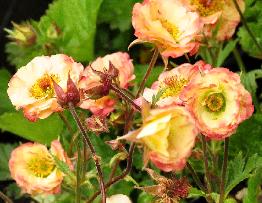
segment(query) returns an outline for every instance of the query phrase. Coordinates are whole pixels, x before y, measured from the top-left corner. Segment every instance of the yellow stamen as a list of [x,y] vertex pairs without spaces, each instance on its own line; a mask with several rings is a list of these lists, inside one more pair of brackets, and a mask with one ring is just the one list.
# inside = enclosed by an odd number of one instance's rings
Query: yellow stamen
[[161,99],[163,99],[167,97],[177,96],[188,82],[189,81],[184,78],[179,78],[176,76],[171,76],[173,77],[166,78],[163,83],[162,85],[161,83],[161,89],[164,89],[164,91],[161,96]]
[[46,154],[36,154],[27,164],[27,166],[28,170],[34,174],[36,176],[42,178],[44,178],[51,174],[52,171],[54,170],[55,166],[54,162],[51,156]]
[[206,98],[205,103],[208,110],[212,112],[218,112],[222,110],[225,106],[225,96],[224,98],[223,94],[219,93],[214,93],[210,95]]
[[201,16],[208,16],[220,11],[223,9],[224,1],[225,0],[191,0],[191,4],[195,6],[196,6],[197,10]]
[[166,20],[162,20],[161,22],[163,26],[164,27],[165,27],[167,31],[171,34],[175,41],[178,41],[179,37],[180,37],[181,33],[179,30],[179,28],[175,25],[171,23]]
[[40,78],[39,78],[31,88],[30,90],[31,96],[37,99],[48,98],[49,98],[53,97],[55,93],[54,91],[52,79],[57,82],[59,82],[59,80],[58,76],[54,75],[51,75],[45,74]]

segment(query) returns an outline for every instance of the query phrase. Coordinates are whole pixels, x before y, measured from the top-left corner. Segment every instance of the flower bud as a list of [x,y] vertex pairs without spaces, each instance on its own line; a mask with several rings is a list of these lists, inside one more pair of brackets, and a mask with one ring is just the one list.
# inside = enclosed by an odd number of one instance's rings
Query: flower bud
[[65,106],[66,106],[67,102],[68,104],[67,95],[61,87],[52,79],[53,84],[55,93],[56,93],[56,95],[58,102],[62,107]]
[[77,87],[73,81],[70,76],[70,74],[68,74],[67,87],[67,98],[68,102],[71,102],[76,105],[77,104],[80,102],[80,95],[79,91]]
[[23,46],[28,46],[33,45],[36,41],[36,33],[32,26],[29,22],[26,22],[21,24],[17,24],[13,22],[12,21],[13,29],[14,30],[6,29],[5,30],[8,34],[7,38],[8,37],[11,40],[15,41],[18,45]]
[[54,39],[58,38],[61,33],[61,30],[60,29],[54,21],[49,27],[47,30],[46,34],[48,38],[53,39]]

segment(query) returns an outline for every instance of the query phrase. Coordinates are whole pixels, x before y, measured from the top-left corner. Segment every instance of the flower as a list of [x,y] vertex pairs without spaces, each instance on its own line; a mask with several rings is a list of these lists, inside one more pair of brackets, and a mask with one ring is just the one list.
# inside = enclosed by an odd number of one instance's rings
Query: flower
[[59,141],[55,139],[51,144],[50,152],[44,145],[36,143],[26,143],[21,145],[13,150],[9,162],[9,168],[11,173],[11,177],[15,180],[19,187],[21,187],[23,192],[33,195],[40,194],[55,194],[60,192],[60,187],[63,180],[64,174],[57,168],[53,159],[52,155],[57,157],[60,160],[68,164],[72,170],[72,165],[70,161],[64,151]]
[[106,199],[106,202],[109,203],[132,203],[132,202],[129,198],[128,196],[121,194],[115,194],[117,195],[113,195]]
[[234,133],[240,122],[250,117],[254,110],[250,93],[246,90],[240,82],[240,76],[232,72],[225,68],[215,68],[203,75],[197,75],[183,91],[180,98],[184,101],[187,108],[193,115],[196,120],[196,123],[200,131],[206,136],[213,139],[219,140],[229,136]]
[[[96,89],[102,85],[100,76],[94,71],[104,72],[109,70],[110,63],[118,70],[117,83],[122,88],[127,88],[130,84],[130,83],[135,77],[134,73],[134,68],[132,62],[127,53],[117,52],[112,54],[97,58],[95,61],[85,68],[80,81],[79,86],[83,92],[89,92],[93,89]],[[99,99],[94,100],[87,95],[84,99],[80,107],[85,109],[89,109],[92,113],[101,115],[107,115],[114,110],[114,106],[116,102],[111,96],[105,96]]]
[[[186,0],[187,5],[194,11],[198,12],[201,17],[202,22],[206,23],[204,30],[205,35],[210,37],[212,34],[212,32],[216,26],[218,26],[218,30],[216,36],[215,36],[217,40],[221,41],[226,40],[231,38],[234,33],[236,28],[240,21],[240,16],[235,6],[233,1],[225,0]],[[242,12],[244,11],[245,5],[244,1],[242,0],[237,0],[237,2]]]
[[[179,97],[180,94],[183,89],[195,76],[207,71],[211,69],[211,65],[207,64],[206,64],[202,61],[198,61],[198,62],[193,65],[192,65],[188,63],[183,64],[169,71],[164,72],[159,76],[158,81],[154,82],[151,88],[152,89],[147,88],[144,90],[143,97],[146,100],[151,103],[156,103],[156,105],[161,107],[170,105],[175,104],[181,105],[183,103],[182,102]],[[141,105],[141,98],[139,98],[136,102],[140,103]]]
[[144,0],[144,3],[136,3],[133,8],[132,23],[135,30],[135,36],[139,38],[130,45],[137,43],[145,42],[149,42],[155,44],[158,48],[163,58],[173,57],[174,58],[181,56],[188,52],[192,55],[196,53],[199,46],[198,37],[203,25],[200,20],[199,16],[196,12],[192,12],[179,0]]
[[189,112],[184,107],[180,106],[171,106],[167,108],[162,108],[150,110],[148,109],[147,105],[143,104],[142,108],[143,122],[142,127],[137,130],[131,132],[124,136],[118,139],[126,139],[132,141],[139,142],[145,146],[144,158],[146,163],[149,158],[159,169],[168,172],[174,170],[178,171],[183,169],[186,163],[186,159],[190,156],[192,149],[195,143],[195,139],[198,132],[195,126],[195,122],[193,118]]
[[54,112],[63,111],[62,107],[58,104],[54,89],[52,79],[66,92],[67,87],[67,83],[69,72],[71,78],[74,83],[78,83],[80,75],[83,70],[83,66],[81,64],[74,62],[72,58],[62,54],[56,54],[58,55],[36,57],[25,66],[21,67],[11,79],[8,85],[9,86],[7,92],[10,99],[13,105],[16,106],[16,109],[23,109],[24,114],[27,119],[31,121],[36,121],[38,118],[43,119],[47,117]]

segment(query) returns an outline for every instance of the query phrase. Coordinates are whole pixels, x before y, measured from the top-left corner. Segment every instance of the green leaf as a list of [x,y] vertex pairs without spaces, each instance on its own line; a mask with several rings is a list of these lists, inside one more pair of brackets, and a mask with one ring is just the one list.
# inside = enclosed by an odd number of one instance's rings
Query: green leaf
[[241,123],[237,130],[237,131],[230,139],[230,143],[229,148],[230,152],[229,154],[233,156],[236,156],[239,151],[241,151],[248,156],[250,156],[256,153],[260,156],[262,156],[262,146],[259,140],[261,140],[262,124],[262,114],[254,114],[251,118]]
[[140,203],[146,203],[153,202],[154,201],[154,197],[153,196],[148,194],[145,192],[141,192],[138,197],[138,198],[137,202]]
[[[248,6],[246,6],[246,7],[244,15],[246,19],[248,25],[251,31],[255,37],[257,42],[259,43],[260,47],[262,47],[262,34],[261,36],[262,28],[262,24],[261,20],[262,16],[262,1],[260,0],[250,0],[247,2]],[[252,39],[244,26],[241,26],[239,30],[237,34],[237,35],[240,40],[240,44],[243,50],[249,54],[250,56],[262,59],[262,53],[260,49],[258,49],[258,48]]]
[[[146,65],[135,65],[135,73],[136,77],[135,82],[138,84],[140,84],[143,79],[145,73],[146,73],[148,66]],[[158,79],[158,77],[163,70],[163,67],[157,66],[158,67],[154,67],[146,83],[146,86],[149,87],[153,84],[152,83]]]
[[17,145],[6,144],[0,143],[0,175],[0,181],[12,180],[10,179],[12,179],[10,175],[8,163],[10,158],[11,152],[16,146]]
[[132,9],[135,2],[139,2],[139,0],[121,0],[121,2],[118,0],[104,0],[101,6],[98,17],[98,23],[109,23],[111,29],[118,29],[123,32],[129,29],[131,25],[131,21]]
[[194,198],[205,197],[205,193],[202,191],[196,188],[192,187],[193,188],[190,188],[189,194],[187,198]]
[[225,190],[225,196],[227,196],[232,189],[242,181],[250,177],[251,173],[257,168],[261,167],[262,165],[262,157],[260,157],[256,154],[249,157],[246,161],[241,152],[235,157],[235,159],[229,162],[227,178]]
[[248,188],[247,193],[244,197],[243,203],[259,203],[257,197],[258,199],[259,192],[261,191],[260,186],[262,182],[262,168],[261,168],[257,170],[256,171],[249,179],[248,182]]
[[235,48],[238,41],[237,38],[236,40],[232,40],[227,43],[225,47],[220,50],[217,60],[216,67],[220,67],[224,62],[226,59],[234,49]]
[[53,156],[55,163],[58,169],[62,172],[72,180],[75,180],[76,178],[74,174],[67,164],[63,161],[58,159],[56,156]]
[[14,110],[14,107],[13,107],[7,94],[7,90],[8,82],[10,78],[10,76],[9,72],[5,69],[0,69],[0,115],[5,112]]
[[11,113],[5,113],[0,116],[0,129],[13,133],[22,137],[29,140],[38,142],[43,144],[47,144],[49,145],[51,141],[55,140],[59,136],[62,131],[63,127],[63,123],[57,115],[53,115],[47,118],[42,120],[40,119],[36,122],[31,122],[29,121],[25,118],[24,117],[21,112],[15,112]]
[[40,26],[42,21],[46,18],[50,19],[50,23],[55,22],[61,30],[63,36],[62,41],[59,45],[65,54],[67,54],[71,56],[75,59],[79,61],[88,61],[93,59],[94,45],[94,40],[96,29],[96,24],[97,14],[100,6],[103,0],[58,0],[49,6],[45,16],[40,19]]

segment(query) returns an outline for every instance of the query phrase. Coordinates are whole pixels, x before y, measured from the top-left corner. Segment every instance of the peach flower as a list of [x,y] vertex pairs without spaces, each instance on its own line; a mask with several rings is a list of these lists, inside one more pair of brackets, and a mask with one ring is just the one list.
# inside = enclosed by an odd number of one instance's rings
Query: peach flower
[[12,151],[10,160],[9,161],[9,167],[12,178],[17,182],[18,186],[22,188],[22,192],[27,193],[32,195],[43,194],[54,194],[59,193],[64,174],[59,170],[58,170],[52,157],[52,155],[63,161],[68,164],[72,170],[72,165],[70,161],[64,151],[59,141],[55,139],[51,144],[50,152],[44,145],[36,143],[26,143],[21,145]]
[[124,136],[118,139],[125,139],[143,144],[145,148],[144,157],[145,165],[147,160],[151,160],[158,168],[164,171],[168,172],[173,170],[178,171],[183,169],[186,163],[186,159],[190,156],[192,148],[194,147],[195,141],[196,136],[198,132],[195,126],[195,122],[193,118],[189,112],[184,107],[180,106],[171,106],[167,108],[156,109],[150,110],[143,104],[143,122],[142,127],[137,130],[131,132]]
[[[211,69],[211,65],[207,64],[206,65],[203,61],[199,61],[192,65],[188,63],[183,64],[169,71],[164,72],[159,76],[158,81],[154,82],[151,88],[152,89],[147,88],[144,90],[143,97],[146,100],[151,103],[153,102],[154,98],[157,98],[156,105],[161,107],[166,106],[173,104],[178,104],[178,105],[182,104],[182,102],[179,97],[179,96],[181,92],[184,88],[195,76],[207,71]],[[136,102],[140,102],[141,98],[139,98]]]
[[23,109],[24,114],[27,119],[31,121],[36,121],[38,118],[43,119],[47,117],[54,112],[63,111],[62,107],[58,104],[53,86],[53,80],[66,91],[67,85],[68,74],[70,73],[71,78],[75,83],[79,83],[78,82],[80,75],[83,70],[83,66],[81,64],[74,62],[72,58],[62,54],[56,54],[58,55],[36,57],[25,66],[21,67],[11,79],[8,85],[9,86],[7,92],[10,99],[13,105],[16,106],[16,109]]
[[199,46],[198,37],[203,27],[197,12],[192,12],[179,0],[144,0],[144,3],[135,3],[133,10],[132,23],[135,30],[135,34],[138,39],[134,41],[131,45],[136,43],[149,42],[155,44],[158,48],[161,54],[164,59],[171,57],[175,58],[183,55],[188,52],[192,55],[196,53]]
[[[103,57],[99,57],[93,62],[88,66],[85,69],[83,73],[80,81],[79,86],[83,91],[92,89],[101,85],[100,78],[91,68],[91,66],[94,70],[103,72],[109,70],[109,62],[111,62],[115,68],[119,71],[117,79],[119,84],[118,85],[122,88],[127,88],[130,84],[130,83],[135,77],[134,73],[134,68],[132,62],[127,53],[119,52],[114,53]],[[92,113],[102,115],[107,115],[114,110],[114,108],[116,101],[110,96],[106,96],[96,100],[88,98],[84,98],[82,103],[80,107],[85,109],[89,109]]]
[[[212,35],[212,31],[214,30],[217,25],[218,29],[217,33],[215,37],[220,41],[226,40],[231,38],[234,33],[236,28],[240,21],[240,16],[232,0],[184,0],[189,7],[194,11],[198,12],[201,17],[202,22],[205,24],[209,24],[210,25],[205,25],[204,31],[205,35],[210,37]],[[239,5],[242,12],[244,11],[245,5],[244,1],[242,0],[237,0],[238,5]]]
[[196,76],[181,93],[181,98],[185,103],[186,106],[196,119],[196,123],[201,133],[212,139],[220,140],[233,134],[240,123],[251,116],[254,110],[250,93],[246,90],[240,82],[240,76],[232,72],[225,68],[214,68],[206,74]]
[[115,194],[117,195],[113,195],[106,199],[106,202],[109,203],[132,203],[132,202],[128,196],[121,194]]

